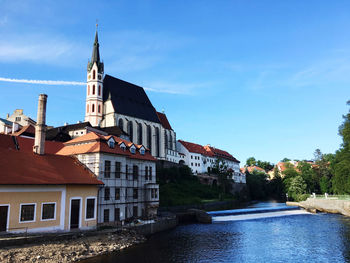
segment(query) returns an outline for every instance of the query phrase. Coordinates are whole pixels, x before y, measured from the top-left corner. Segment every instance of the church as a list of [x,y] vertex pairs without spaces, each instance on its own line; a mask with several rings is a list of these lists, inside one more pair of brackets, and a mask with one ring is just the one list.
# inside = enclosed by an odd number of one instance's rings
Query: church
[[178,163],[180,159],[176,149],[176,134],[172,128],[165,114],[157,111],[152,104],[143,88],[134,84],[127,82],[104,73],[104,64],[100,58],[98,34],[96,29],[91,60],[88,62],[87,69],[86,108],[85,109],[85,122],[89,122],[94,127],[104,129],[111,127],[118,127],[129,135],[129,139],[136,144],[144,145],[150,150],[151,154],[159,160],[168,161]]

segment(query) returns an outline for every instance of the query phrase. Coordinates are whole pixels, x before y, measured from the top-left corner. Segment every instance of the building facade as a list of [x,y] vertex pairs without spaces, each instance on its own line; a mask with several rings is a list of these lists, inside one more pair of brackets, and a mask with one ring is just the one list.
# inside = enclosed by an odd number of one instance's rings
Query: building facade
[[106,136],[92,132],[74,139],[65,143],[65,147],[60,150],[57,154],[68,155],[74,155],[94,173],[105,185],[99,189],[98,212],[98,223],[107,223],[114,222],[118,223],[128,221],[135,218],[152,218],[156,216],[159,203],[159,187],[156,183],[156,160],[143,145],[138,145],[115,136]]

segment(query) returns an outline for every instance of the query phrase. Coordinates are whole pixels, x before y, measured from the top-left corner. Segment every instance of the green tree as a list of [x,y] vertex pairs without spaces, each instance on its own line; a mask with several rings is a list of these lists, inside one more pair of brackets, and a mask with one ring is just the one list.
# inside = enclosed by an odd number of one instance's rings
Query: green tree
[[293,178],[292,177],[288,191],[288,195],[294,199],[294,200],[299,201],[300,198],[298,197],[300,196],[305,193],[306,193],[306,188],[307,186],[305,182],[301,176],[297,176]]
[[256,164],[259,167],[263,169],[267,172],[273,169],[274,168],[274,164],[270,163],[270,162],[258,160]]
[[218,182],[224,194],[229,192],[231,190],[231,186],[230,182],[232,181],[232,171],[227,169],[229,168],[228,167],[225,161],[219,158],[219,159],[216,160],[212,169],[212,172],[218,176]]
[[[333,164],[332,165],[334,176],[332,180],[332,187],[334,192],[340,194],[350,194],[350,109],[347,114],[343,116],[344,121],[339,128],[339,134],[342,138],[342,144],[340,149],[336,152]],[[346,105],[350,106],[350,101],[348,101]]]
[[246,161],[246,165],[249,166],[255,166],[256,164],[256,159],[253,157],[249,157]]
[[291,161],[291,159],[287,158],[285,158],[280,161],[282,162],[287,162]]
[[319,186],[319,181],[311,165],[305,161],[303,161],[298,163],[298,167],[297,167],[300,172],[301,177],[302,177],[305,182],[307,186],[307,188],[306,189],[308,193],[318,192]]

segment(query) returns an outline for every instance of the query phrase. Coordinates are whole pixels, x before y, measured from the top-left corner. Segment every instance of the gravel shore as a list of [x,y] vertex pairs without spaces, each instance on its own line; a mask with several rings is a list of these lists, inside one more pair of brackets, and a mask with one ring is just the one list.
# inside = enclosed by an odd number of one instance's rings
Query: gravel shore
[[122,229],[114,232],[104,233],[98,233],[93,236],[84,236],[73,239],[60,241],[46,241],[40,244],[28,244],[16,247],[0,248],[0,262],[43,262],[47,263],[66,262],[73,262],[117,251],[145,241],[145,237],[131,230]]

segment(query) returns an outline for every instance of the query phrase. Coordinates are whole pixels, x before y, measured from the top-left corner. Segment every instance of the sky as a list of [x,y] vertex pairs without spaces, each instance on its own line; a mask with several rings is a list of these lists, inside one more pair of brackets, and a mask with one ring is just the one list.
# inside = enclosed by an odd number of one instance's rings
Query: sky
[[48,94],[47,125],[59,126],[84,120],[87,63],[91,55],[97,19],[101,56],[105,66],[105,73],[135,84],[144,87],[154,107],[159,111],[164,110],[179,139],[204,145],[208,144],[228,151],[244,164],[247,158],[253,156],[258,159],[275,163],[286,157],[293,159],[312,159],[315,149],[320,148],[323,153],[333,153],[339,148],[341,141],[337,130],[342,121],[342,115],[349,111],[345,101],[350,100],[350,1],[344,1],[258,0],[242,1],[208,1],[204,0],[184,1],[126,1],[64,1],[0,0],[0,118],[18,108],[23,109],[25,114],[36,120],[37,102],[40,93]]

